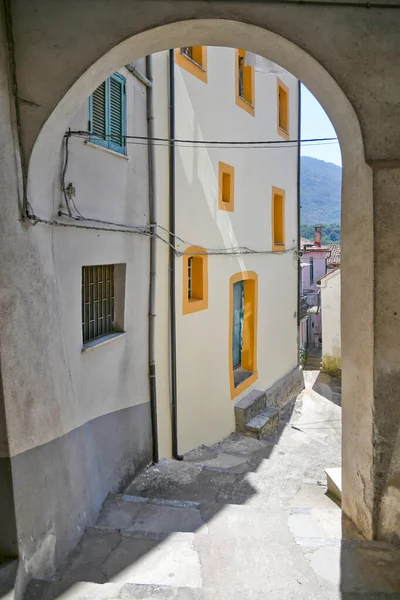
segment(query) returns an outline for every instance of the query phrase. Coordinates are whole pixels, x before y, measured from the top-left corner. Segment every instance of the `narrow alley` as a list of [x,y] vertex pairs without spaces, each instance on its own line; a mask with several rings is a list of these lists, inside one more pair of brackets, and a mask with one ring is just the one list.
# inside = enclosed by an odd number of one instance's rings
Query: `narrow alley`
[[[97,525],[87,530],[78,547],[51,581],[33,581],[28,591],[28,600],[126,600],[130,599],[181,600],[237,600],[241,599],[262,600],[323,600],[382,600],[400,598],[400,571],[394,566],[400,562],[400,550],[381,542],[366,541],[344,520],[338,502],[327,493],[325,469],[340,466],[341,438],[341,419],[340,396],[336,387],[328,385],[316,371],[305,372],[306,388],[281,417],[281,424],[277,433],[262,441],[235,433],[212,447],[203,446],[187,454],[183,462],[164,460],[141,473],[127,488],[124,495],[112,496],[106,501]],[[327,398],[316,392],[323,390]]]

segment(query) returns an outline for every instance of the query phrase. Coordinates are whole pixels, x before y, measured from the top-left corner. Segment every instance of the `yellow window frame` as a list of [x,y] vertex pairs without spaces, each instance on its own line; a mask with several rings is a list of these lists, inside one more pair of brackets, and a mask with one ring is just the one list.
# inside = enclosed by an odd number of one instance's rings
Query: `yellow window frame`
[[188,72],[203,82],[207,84],[208,80],[207,65],[207,46],[195,46],[190,48],[192,48],[193,58],[191,58],[181,52],[180,48],[175,49],[175,63]]
[[[231,276],[229,284],[230,288],[229,313],[229,371],[231,399],[234,399],[250,386],[258,379],[257,364],[257,341],[258,319],[258,276],[256,272],[252,271],[244,271]],[[232,354],[233,330],[233,297],[234,293],[233,288],[234,284],[240,281],[244,281],[244,308],[243,327],[242,358],[242,368],[252,372],[250,376],[236,387],[234,384],[234,374]]]
[[285,197],[286,193],[284,189],[272,186],[271,213],[272,237],[272,251],[281,251],[285,250]]
[[246,51],[242,49],[236,49],[235,54],[235,75],[236,97],[236,104],[241,108],[254,117],[255,115],[255,70],[253,66],[243,66],[243,79],[244,93],[243,97],[239,95],[239,62],[240,58],[245,59],[246,55]]
[[289,109],[289,88],[277,77],[277,130],[279,135],[288,140],[290,136]]
[[[194,313],[208,308],[208,256],[207,252],[204,248],[196,246],[191,246],[185,250],[183,257],[182,286],[183,300],[182,311],[183,315]],[[188,270],[190,257],[192,260],[192,271],[191,275],[192,279],[192,297],[189,299],[189,291]]]
[[219,161],[218,172],[218,209],[230,212],[234,212],[234,167],[228,164]]

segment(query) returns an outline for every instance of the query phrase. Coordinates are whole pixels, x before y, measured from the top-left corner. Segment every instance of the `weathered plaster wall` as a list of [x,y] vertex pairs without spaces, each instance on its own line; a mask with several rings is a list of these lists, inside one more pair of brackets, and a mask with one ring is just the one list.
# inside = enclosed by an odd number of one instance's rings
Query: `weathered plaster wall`
[[400,183],[400,168],[380,169],[374,173],[374,188],[375,260],[375,349],[374,375],[375,379],[374,434],[375,432],[374,457],[377,478],[376,485],[376,496],[374,505],[375,535],[400,543],[400,403],[399,399],[400,381],[399,363],[400,349],[400,292],[398,282],[400,270],[400,249],[399,245],[400,217],[399,197]]
[[[108,492],[119,489],[133,473],[151,460],[151,438],[147,372],[148,240],[127,234],[71,229],[56,228],[41,224],[28,228],[20,221],[21,199],[13,103],[9,88],[4,32],[1,27],[0,97],[1,107],[1,138],[0,185],[2,208],[1,236],[0,315],[1,325],[0,348],[3,379],[2,398],[2,435],[1,454],[2,520],[0,548],[3,553],[16,553],[15,542],[17,537],[21,578],[49,574],[74,546],[87,525],[93,523]],[[77,188],[76,202],[87,216],[115,217],[147,223],[147,177],[145,151],[132,151],[132,163],[86,146],[81,141],[71,144],[69,179]],[[108,263],[126,263],[128,298],[125,314],[126,335],[86,352],[82,352],[81,313],[81,269],[84,264]],[[60,203],[60,157],[57,153],[56,163],[50,163],[45,155],[38,156],[30,176],[41,185],[31,187],[31,200],[54,219]],[[141,88],[136,105],[129,105],[130,116],[145,130],[145,100]],[[111,188],[107,176],[118,168],[116,164],[125,165],[124,177],[120,174],[120,189]],[[86,106],[77,117],[75,124],[87,129]],[[92,186],[84,188],[90,171]],[[117,192],[122,205],[117,203],[112,191]],[[136,178],[136,169],[143,175]]]

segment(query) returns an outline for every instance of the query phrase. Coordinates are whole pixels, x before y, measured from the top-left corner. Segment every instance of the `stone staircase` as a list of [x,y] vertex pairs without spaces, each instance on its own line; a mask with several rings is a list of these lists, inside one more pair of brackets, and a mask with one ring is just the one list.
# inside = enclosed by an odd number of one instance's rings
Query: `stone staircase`
[[322,358],[317,356],[313,357],[314,356],[308,356],[307,361],[305,365],[304,370],[316,370],[320,371],[322,367]]
[[302,369],[297,367],[278,380],[270,387],[264,391],[253,389],[236,404],[235,409],[235,413],[236,431],[260,440],[272,434],[279,428],[280,420],[280,412],[286,407],[291,405],[304,388],[304,382]]
[[240,432],[246,435],[261,439],[275,432],[279,427],[280,419],[279,408],[271,406],[267,406],[267,393],[259,390],[253,390],[239,401],[235,408],[236,431]]

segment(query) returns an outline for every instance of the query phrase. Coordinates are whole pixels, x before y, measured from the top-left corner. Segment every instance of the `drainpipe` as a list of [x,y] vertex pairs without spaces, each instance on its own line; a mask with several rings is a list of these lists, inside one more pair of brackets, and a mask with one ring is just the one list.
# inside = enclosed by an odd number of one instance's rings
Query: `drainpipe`
[[[148,362],[150,401],[151,418],[152,440],[152,451],[153,463],[157,463],[159,459],[158,444],[157,409],[156,380],[155,357],[155,328],[156,306],[156,236],[150,235],[150,262],[149,285],[149,296],[148,345]],[[156,224],[155,172],[154,167],[154,146],[153,142],[154,134],[154,119],[153,98],[152,75],[152,61],[151,56],[146,56],[145,62],[147,78],[142,75],[133,67],[136,77],[146,86],[146,106],[148,147],[148,183],[149,205],[149,217],[150,227],[153,229]]]
[[178,435],[177,412],[177,378],[176,355],[176,303],[175,280],[175,254],[174,250],[175,244],[175,144],[175,89],[174,66],[174,50],[170,48],[169,53],[169,136],[170,140],[169,149],[169,239],[170,246],[169,251],[169,314],[170,320],[169,324],[170,342],[170,359],[171,415],[172,443],[172,454],[174,459],[179,460],[183,460],[183,456],[178,453]]
[[147,77],[140,72],[136,67],[134,63],[129,63],[125,65],[128,70],[141,82],[146,86],[149,88],[152,87],[152,83],[151,76],[148,71],[148,65],[147,61],[148,57],[146,57],[146,74],[149,76]]
[[298,334],[297,338],[298,354],[298,363],[300,363],[300,310],[301,300],[300,296],[301,290],[301,278],[302,274],[301,267],[301,259],[300,255],[301,249],[301,240],[300,217],[300,192],[301,176],[300,157],[301,145],[300,141],[301,137],[301,83],[299,79],[298,84],[298,133],[297,137],[298,141],[297,150],[297,223],[298,245],[298,279],[297,286],[298,290],[297,315]]

